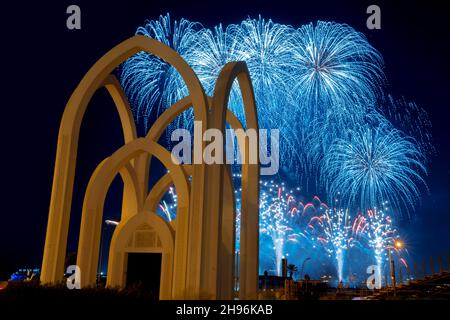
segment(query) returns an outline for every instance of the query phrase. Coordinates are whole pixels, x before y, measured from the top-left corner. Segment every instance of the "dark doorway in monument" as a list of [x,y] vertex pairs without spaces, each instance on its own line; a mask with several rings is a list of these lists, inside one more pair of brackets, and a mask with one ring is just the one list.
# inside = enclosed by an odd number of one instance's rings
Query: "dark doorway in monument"
[[127,289],[138,290],[143,294],[149,298],[157,300],[159,299],[161,271],[162,253],[128,253],[127,274],[127,278],[126,285]]

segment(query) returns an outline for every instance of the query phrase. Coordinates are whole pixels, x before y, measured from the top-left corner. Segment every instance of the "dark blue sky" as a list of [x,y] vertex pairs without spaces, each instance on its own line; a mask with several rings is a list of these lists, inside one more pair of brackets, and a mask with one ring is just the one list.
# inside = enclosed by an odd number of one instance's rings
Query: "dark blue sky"
[[[433,124],[433,132],[438,155],[432,159],[427,180],[429,194],[425,194],[412,219],[401,224],[411,254],[418,260],[430,255],[447,254],[450,250],[450,218],[448,206],[450,191],[450,152],[449,148],[450,70],[450,12],[440,1],[291,1],[216,1],[181,2],[167,1],[127,1],[122,4],[118,1],[71,1],[28,3],[3,6],[1,23],[2,37],[2,135],[4,142],[1,162],[3,170],[2,207],[0,228],[0,271],[13,269],[19,266],[40,266],[45,236],[58,128],[64,107],[71,93],[90,66],[110,48],[132,35],[145,19],[153,19],[168,12],[176,19],[183,17],[210,27],[220,22],[224,24],[237,23],[248,16],[255,17],[260,14],[277,22],[298,26],[315,20],[330,20],[346,23],[365,34],[371,43],[384,57],[388,82],[387,92],[399,97],[404,96],[427,110]],[[84,189],[91,174],[98,162],[113,152],[122,142],[118,119],[106,93],[98,92],[91,103],[96,105],[87,112],[82,129],[73,210],[68,250],[76,249],[79,215]],[[78,4],[82,11],[82,31],[70,31],[66,29],[66,7],[71,4]],[[382,11],[382,30],[368,30],[366,26],[366,7],[371,4],[378,4]],[[116,182],[109,193],[105,209],[106,217],[118,217],[117,208],[120,201],[120,183]]]

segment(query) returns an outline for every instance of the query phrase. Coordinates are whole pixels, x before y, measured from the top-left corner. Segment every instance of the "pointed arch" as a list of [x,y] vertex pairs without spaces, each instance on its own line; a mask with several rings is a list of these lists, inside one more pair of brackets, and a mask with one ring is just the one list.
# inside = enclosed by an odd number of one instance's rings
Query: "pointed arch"
[[[98,88],[105,85],[112,96],[118,110],[124,132],[125,143],[130,142],[136,135],[133,121],[129,121],[130,117],[123,116],[130,110],[124,110],[125,104],[121,98],[125,97],[118,88],[117,84],[110,76],[111,72],[126,59],[140,51],[145,51],[159,57],[176,68],[184,80],[188,88],[189,94],[192,98],[195,119],[207,123],[207,103],[203,89],[196,75],[186,62],[173,50],[167,46],[153,39],[143,36],[134,36],[113,48],[95,63],[82,79],[70,98],[65,108],[62,118],[59,131],[52,191],[42,267],[41,279],[42,283],[54,283],[62,279],[64,271],[64,264],[72,196],[80,126],[87,107],[93,95]],[[200,167],[197,174],[203,180],[203,171]],[[141,172],[137,171],[142,186],[144,185]],[[202,191],[203,183],[197,188]],[[145,193],[145,188],[141,188]]]
[[179,193],[180,204],[177,208],[177,235],[175,243],[175,250],[174,265],[176,269],[174,273],[174,293],[179,299],[185,294],[184,290],[186,279],[186,272],[187,256],[185,243],[188,238],[188,233],[189,187],[183,171],[177,164],[172,162],[171,154],[157,143],[140,138],[133,141],[123,146],[99,165],[90,179],[86,193],[83,206],[77,264],[82,271],[81,282],[81,287],[85,287],[95,284],[96,270],[100,241],[100,233],[104,201],[108,190],[114,178],[121,169],[130,161],[143,153],[149,153],[158,158],[161,162],[170,172],[171,177]]

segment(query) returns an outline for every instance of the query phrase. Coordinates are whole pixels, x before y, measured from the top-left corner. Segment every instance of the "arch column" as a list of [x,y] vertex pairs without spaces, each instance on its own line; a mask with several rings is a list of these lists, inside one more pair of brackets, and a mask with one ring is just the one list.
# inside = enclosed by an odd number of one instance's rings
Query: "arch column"
[[221,218],[221,234],[219,255],[218,274],[219,281],[218,288],[218,294],[217,299],[224,300],[233,300],[233,293],[235,273],[235,254],[236,232],[236,212],[234,192],[232,177],[231,172],[231,168],[227,165],[225,168],[224,177],[223,200],[223,204]]
[[[122,123],[127,123],[132,121],[134,126],[134,118],[131,112],[131,107],[118,79],[113,75],[110,74],[105,80],[103,85],[108,91],[116,106]],[[121,219],[126,219],[140,210],[143,202],[136,203],[132,200],[137,196],[133,194],[135,188],[129,185],[125,179],[124,181],[122,205],[122,210]],[[145,180],[146,176],[139,171],[140,166],[138,164],[143,161],[142,156],[131,161],[130,166],[133,170],[133,176],[135,185],[137,185],[138,197],[140,200],[144,199],[148,189],[147,180]],[[137,138],[136,128],[131,130],[124,131],[125,144]]]
[[240,139],[240,146],[244,144],[243,151],[241,148],[242,160],[242,176],[241,180],[242,186],[240,252],[240,282],[239,299],[257,299],[258,289],[259,257],[259,144],[257,113],[254,94],[248,70],[244,62],[230,62],[225,65],[221,71],[217,80],[215,87],[212,112],[216,114],[214,118],[213,127],[218,128],[220,124],[224,122],[226,107],[230,90],[235,79],[237,79],[241,90],[245,113],[246,123],[246,129],[255,131],[254,144],[250,145],[250,140],[248,134],[238,135],[238,140]]

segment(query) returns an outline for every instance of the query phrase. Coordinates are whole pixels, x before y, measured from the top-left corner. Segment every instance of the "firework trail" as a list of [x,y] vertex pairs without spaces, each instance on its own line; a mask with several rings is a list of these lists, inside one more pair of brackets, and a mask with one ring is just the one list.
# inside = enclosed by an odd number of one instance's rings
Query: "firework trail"
[[372,254],[377,266],[377,275],[378,279],[382,280],[382,270],[384,270],[384,261],[386,260],[387,252],[397,236],[397,231],[393,226],[392,220],[390,216],[385,214],[382,210],[373,209],[369,209],[365,215],[359,215],[354,221],[352,229],[354,236],[364,242],[366,247]]
[[[339,209],[335,207],[331,209],[316,196],[309,202],[305,203],[297,200],[299,188],[289,189],[284,183],[278,184],[273,181],[260,181],[261,196],[260,201],[260,272],[267,270],[281,276],[281,258],[289,258],[289,262],[299,264],[307,257],[312,257],[316,263],[322,262],[322,268],[314,271],[318,276],[326,267],[327,261],[324,257],[333,257],[333,264],[337,271],[339,282],[345,280],[344,267],[358,267],[359,261],[368,261],[372,259],[376,261],[378,277],[382,278],[381,274],[384,269],[388,250],[393,252],[399,263],[406,265],[406,260],[402,257],[400,251],[392,245],[398,237],[397,231],[394,227],[391,217],[383,210],[371,209],[364,214],[359,214],[353,219],[348,210]],[[161,201],[157,213],[169,222],[175,219],[177,202],[176,190],[172,186]],[[235,189],[236,203],[236,253],[240,252],[240,189]],[[363,251],[355,251],[351,261],[348,253],[356,247]],[[234,174],[233,179],[240,179],[240,174]],[[387,203],[383,203],[384,210],[388,210]],[[335,205],[340,205],[337,198]]]
[[[311,203],[296,202],[295,194],[299,189],[288,189],[284,183],[277,184],[272,181],[260,181],[260,248],[261,252],[260,259],[260,270],[273,270],[277,275],[281,276],[281,258],[287,257],[291,254],[295,255],[297,251],[305,247],[311,241],[308,234],[303,230],[312,215],[325,211],[326,206],[316,196]],[[176,218],[177,196],[174,188],[170,187],[167,193],[160,202],[157,213],[168,222],[172,221]],[[240,200],[241,188],[235,190],[236,204],[236,252],[240,251],[240,236],[241,198]],[[234,174],[233,177],[236,180],[241,178],[241,174]]]
[[[298,222],[301,218],[304,209],[300,207],[300,212],[294,195],[294,191],[287,188],[284,183],[277,184],[272,181],[260,181],[260,248],[261,270],[274,270],[277,275],[281,276],[281,259],[289,256],[290,244],[295,246],[307,240],[307,236],[298,229]],[[237,232],[237,242],[239,241],[240,225],[240,190],[236,190]],[[241,176],[238,174],[234,174],[235,179]],[[238,242],[235,248],[239,248]]]
[[288,256],[286,249],[287,242],[298,242],[301,235],[295,230],[296,226],[295,221],[297,218],[298,211],[296,207],[295,199],[287,191],[283,185],[267,185],[266,183],[262,183],[263,190],[269,188],[268,192],[264,191],[261,193],[260,206],[260,232],[261,236],[271,239],[275,255],[277,276],[281,276],[281,259]]
[[405,98],[395,99],[390,95],[388,95],[387,100],[381,104],[380,109],[381,113],[394,125],[394,127],[402,131],[407,135],[412,137],[416,140],[417,144],[423,153],[427,155],[427,159],[436,154],[436,150],[434,146],[431,132],[432,130],[432,125],[426,111],[415,103],[407,101]]
[[177,201],[177,197],[174,186],[170,186],[168,191],[163,197],[157,209],[157,213],[164,219],[169,222],[170,222],[176,218]]
[[321,243],[321,244],[330,257],[333,255],[335,259],[337,273],[339,282],[343,281],[344,276],[343,274],[343,270],[346,251],[353,246],[352,229],[351,219],[348,210],[333,208],[325,210],[324,214],[312,217],[310,221],[309,226],[315,236],[315,240]]
[[[355,234],[363,244],[366,249],[370,252],[378,267],[377,271],[379,279],[382,279],[382,273],[386,268],[390,268],[389,263],[385,265],[385,261],[389,262],[389,251],[391,254],[391,260],[397,260],[399,267],[404,266],[409,274],[409,268],[406,260],[403,255],[407,250],[401,246],[399,247],[394,244],[398,241],[401,242],[398,230],[394,226],[391,216],[385,213],[384,210],[388,210],[387,203],[383,203],[384,209],[368,209],[365,215],[359,215],[353,226],[353,230]],[[387,285],[387,277],[385,280],[385,285]]]
[[[307,229],[308,224],[313,216],[324,213],[329,207],[319,199],[316,195],[311,202],[304,202],[300,201],[300,188],[290,188],[284,183],[277,183],[272,180],[262,181],[260,183],[260,203],[259,207],[260,223],[260,272],[271,271],[281,277],[281,262],[283,258],[288,258],[290,263],[300,265],[303,260],[307,257],[313,258],[317,262],[322,260],[322,252],[316,248],[316,241],[312,238]],[[239,248],[240,226],[240,189],[235,190],[237,216],[236,229],[236,248]],[[234,178],[240,178],[240,174],[234,174]],[[313,270],[318,274],[320,270]]]
[[332,196],[337,194],[338,190],[347,190],[342,196],[346,207],[355,208],[359,203],[361,211],[376,207],[387,200],[397,210],[402,204],[407,210],[410,205],[412,207],[419,196],[419,185],[422,184],[426,186],[421,174],[427,174],[423,161],[423,155],[412,139],[403,135],[400,131],[384,125],[373,128],[366,126],[356,130],[348,130],[346,139],[337,139],[326,153],[323,164],[322,180],[326,186],[328,193]]

